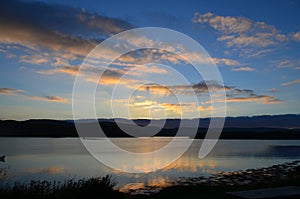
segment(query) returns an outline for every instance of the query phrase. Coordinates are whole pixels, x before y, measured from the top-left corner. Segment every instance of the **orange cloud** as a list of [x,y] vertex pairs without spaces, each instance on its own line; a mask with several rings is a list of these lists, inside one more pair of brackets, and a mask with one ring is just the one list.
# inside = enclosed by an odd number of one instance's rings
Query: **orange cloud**
[[170,103],[164,103],[160,105],[167,111],[171,111],[173,112],[181,115],[183,111],[184,112],[192,112],[196,109],[197,110],[196,104],[194,103],[178,103],[174,104]]
[[242,97],[228,98],[227,97],[226,102],[255,102],[261,104],[277,104],[282,102],[283,101],[279,100],[272,96],[262,95],[253,95],[255,96],[246,97]]
[[[149,91],[151,94],[156,95],[160,95],[162,96],[174,94],[187,95],[192,95],[202,93],[207,93],[210,91],[215,91],[213,92],[222,91],[231,91],[238,90],[238,89],[233,88],[235,87],[224,86],[216,82],[212,81],[202,81],[196,84],[186,85],[173,85],[167,86],[156,84],[152,84],[144,85],[138,88],[139,90],[144,91]],[[243,91],[241,90],[239,90],[239,91]]]
[[198,110],[201,111],[210,111],[214,110],[213,106],[206,106],[208,107],[202,106],[198,106]]
[[76,76],[79,69],[79,66],[68,66],[61,68],[57,68],[49,70],[43,70],[37,71],[37,73],[45,75],[50,75],[58,73],[63,73],[68,74],[74,76]]
[[155,84],[153,85],[143,85],[139,87],[138,86],[138,90],[143,91],[148,91],[153,95],[158,95],[160,96],[169,95],[173,94],[171,90],[166,86]]
[[21,60],[19,61],[23,62],[28,63],[40,65],[39,64],[49,63],[51,60],[48,56],[48,54],[46,53],[44,54],[38,54],[30,56],[28,55],[21,56]]
[[32,96],[31,99],[45,101],[51,102],[62,103],[68,103],[68,99],[59,97],[60,96],[47,96],[43,97],[37,96]]
[[128,86],[128,85],[136,83],[137,81],[133,79],[124,78],[120,78],[120,77],[104,75],[100,79],[97,77],[88,77],[87,76],[86,81],[92,82],[103,85],[115,85],[120,84]]
[[79,38],[73,36],[51,31],[26,24],[16,23],[12,23],[8,21],[2,20],[0,22],[2,29],[0,33],[0,39],[1,43],[12,44],[19,44],[27,47],[31,49],[37,50],[41,48],[45,48],[54,51],[60,51],[67,52],[78,55],[86,55],[97,45],[90,41]]
[[59,166],[55,166],[51,167],[42,168],[34,169],[27,169],[27,172],[30,173],[44,173],[53,174],[51,175],[57,174],[63,172],[64,168],[65,167]]
[[0,95],[16,95],[20,93],[24,92],[24,90],[21,90],[9,88],[0,88]]

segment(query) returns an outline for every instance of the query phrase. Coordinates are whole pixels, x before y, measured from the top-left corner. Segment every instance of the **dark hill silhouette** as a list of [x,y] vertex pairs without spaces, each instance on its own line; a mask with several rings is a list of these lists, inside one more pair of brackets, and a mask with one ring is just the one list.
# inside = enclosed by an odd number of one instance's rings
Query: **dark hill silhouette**
[[[225,121],[224,128],[221,135],[221,139],[300,139],[300,115],[287,114],[289,115],[275,115],[273,116],[269,115],[246,117],[227,117]],[[38,119],[33,119],[25,121],[4,120],[0,121],[0,136],[3,137],[78,137],[74,122],[73,120],[60,120]],[[114,119],[99,119],[98,122],[105,133],[107,137],[131,137],[121,130],[116,123]],[[180,119],[167,119],[163,129],[162,129],[154,136],[175,136],[181,121]],[[210,121],[210,118],[200,119],[200,125],[197,133],[196,138],[204,138]],[[149,124],[149,120],[143,119],[134,120],[134,123],[140,126],[145,126]],[[190,132],[190,124],[193,120],[185,119],[183,127],[186,132]],[[122,123],[134,131],[134,126],[130,125],[130,120],[124,119],[117,119]],[[79,120],[80,126],[88,126],[93,120]],[[153,120],[150,127],[156,131],[159,120]],[[87,137],[95,137],[100,136],[87,131],[84,136]]]

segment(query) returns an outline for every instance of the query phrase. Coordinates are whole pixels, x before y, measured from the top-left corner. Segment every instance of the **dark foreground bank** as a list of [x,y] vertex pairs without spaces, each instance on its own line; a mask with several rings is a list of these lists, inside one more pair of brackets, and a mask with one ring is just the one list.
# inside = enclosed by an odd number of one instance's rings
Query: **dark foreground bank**
[[27,184],[16,183],[15,185],[11,186],[5,185],[6,173],[5,169],[2,169],[0,173],[1,185],[0,194],[0,198],[89,198],[93,197],[102,198],[137,198],[135,199],[146,198],[152,199],[161,198],[232,198],[226,194],[226,192],[273,187],[288,186],[300,186],[300,161],[291,162],[279,165],[274,165],[268,168],[250,169],[245,171],[229,172],[224,172],[218,173],[206,178],[202,177],[194,178],[181,178],[175,181],[171,182],[170,187],[163,188],[157,187],[149,187],[139,190],[132,190],[126,194],[114,189],[116,184],[113,179],[109,176],[87,179],[75,180],[71,179],[64,182],[37,181],[33,181]]

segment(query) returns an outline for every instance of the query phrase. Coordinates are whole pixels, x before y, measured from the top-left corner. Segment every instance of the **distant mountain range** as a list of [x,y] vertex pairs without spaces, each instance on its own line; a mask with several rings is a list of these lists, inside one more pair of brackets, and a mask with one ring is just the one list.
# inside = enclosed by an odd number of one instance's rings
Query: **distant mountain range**
[[[221,139],[300,139],[300,114],[287,114],[285,115],[269,115],[246,117],[226,117],[224,127],[221,135]],[[38,119],[32,119],[24,121],[4,120],[0,120],[0,136],[3,137],[78,137],[74,122],[73,120],[60,120]],[[117,119],[98,119],[98,122],[105,133],[107,137],[132,137],[120,129],[116,123],[117,121],[128,127],[131,131],[135,131],[135,126],[131,124],[133,122],[139,126],[144,126],[149,125],[149,128],[159,132],[154,136],[175,136],[182,121],[181,128],[188,134],[191,125],[195,120],[199,120],[199,126],[196,137],[200,139],[205,137],[210,120],[210,118],[192,119],[167,119],[162,129],[158,128],[162,120],[152,120],[150,125],[150,120],[144,119],[133,120],[115,118]],[[93,120],[83,119],[85,120],[78,120],[79,125],[88,126]],[[98,135],[89,132],[85,132],[85,137],[97,137]],[[134,132],[143,137],[143,132]],[[222,118],[214,118],[218,120]]]

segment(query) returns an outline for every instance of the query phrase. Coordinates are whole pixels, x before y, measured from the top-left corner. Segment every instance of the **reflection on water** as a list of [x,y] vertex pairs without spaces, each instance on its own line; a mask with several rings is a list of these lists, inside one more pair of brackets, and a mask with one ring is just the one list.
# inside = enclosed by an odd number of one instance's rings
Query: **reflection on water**
[[167,187],[171,185],[171,179],[167,177],[157,177],[155,178],[146,180],[148,181],[146,182],[142,182],[128,183],[118,189],[122,192],[130,192],[130,190],[136,190],[146,188],[144,187],[148,187],[157,188],[155,187],[162,188]]
[[54,175],[56,174],[63,173],[64,171],[64,167],[62,166],[51,166],[53,167],[39,168],[35,169],[31,168],[28,168],[26,171],[27,173],[32,174],[42,174],[40,173],[44,174],[47,173],[45,174],[50,174]]
[[[297,159],[300,159],[300,141],[295,141],[243,140],[221,140],[207,157],[203,159],[198,159],[198,151],[202,142],[201,140],[196,140],[187,152],[176,161],[166,167],[155,172],[141,173],[127,173],[111,169],[95,160],[84,148],[79,139],[75,138],[0,138],[0,155],[5,153],[6,157],[5,162],[0,162],[0,168],[10,167],[10,181],[28,181],[34,179],[61,180],[68,178],[77,178],[101,176],[108,174],[112,175],[118,183],[119,188],[123,190],[134,189],[149,186],[153,187],[157,186],[162,187],[167,186],[171,180],[181,177],[189,177],[206,176],[221,171],[228,171],[269,166]],[[168,143],[170,139],[160,138],[144,138],[137,143],[135,138],[113,138],[114,143],[127,147],[131,147],[132,151],[145,151],[142,140],[153,149]],[[142,169],[149,172],[149,168],[158,167],[163,164],[169,153],[167,153],[145,162],[139,161],[130,163],[135,165],[137,169]],[[98,152],[105,156],[116,157],[113,151],[105,150]],[[123,168],[133,165],[126,165],[126,161],[123,161]],[[177,147],[179,150],[181,145],[179,140]]]
[[[152,139],[144,138],[130,138],[128,139],[120,139],[114,140],[115,145],[111,145],[110,139],[84,139],[83,142],[86,147],[91,151],[96,159],[115,169],[127,172],[134,173],[147,173],[161,169],[167,166],[172,162],[179,158],[185,150],[192,142],[192,140],[187,138],[175,138],[170,142],[171,138],[150,138]],[[124,151],[124,148],[128,148],[135,151],[140,153],[135,153]],[[161,150],[154,150],[156,145],[160,146]],[[119,149],[120,146],[123,150]]]
[[300,146],[295,145],[287,146],[280,146],[274,145],[276,146],[271,146],[270,145],[269,150],[266,151],[266,155],[265,153],[264,156],[273,157],[282,157],[295,158],[299,157]]

